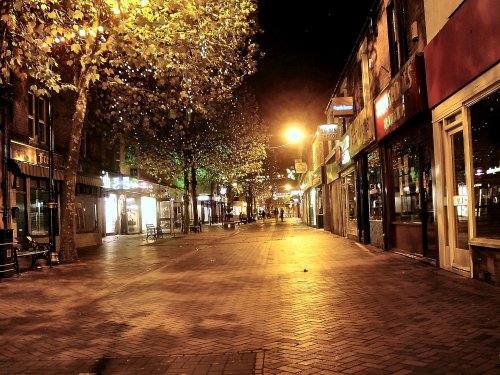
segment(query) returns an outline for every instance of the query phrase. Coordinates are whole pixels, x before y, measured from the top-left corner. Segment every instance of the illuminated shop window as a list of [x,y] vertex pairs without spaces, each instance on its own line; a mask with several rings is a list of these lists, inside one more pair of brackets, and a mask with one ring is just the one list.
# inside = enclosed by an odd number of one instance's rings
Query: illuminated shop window
[[470,111],[474,176],[475,219],[476,233],[476,237],[500,238],[500,133],[497,128],[500,123],[500,91],[496,91],[470,107]]
[[392,147],[392,160],[393,182],[394,204],[394,220],[402,222],[421,222],[420,213],[420,209],[421,205],[420,200],[419,171],[418,148],[416,143],[408,138],[396,143]]
[[34,179],[31,181],[30,196],[31,227],[31,234],[34,236],[46,236],[49,232],[49,210],[47,204],[46,204],[49,199],[49,193],[45,183],[45,181],[38,181]]
[[377,150],[368,154],[368,172],[369,194],[369,206],[370,220],[382,220],[382,193],[381,188],[382,180],[380,162],[380,157],[378,149]]

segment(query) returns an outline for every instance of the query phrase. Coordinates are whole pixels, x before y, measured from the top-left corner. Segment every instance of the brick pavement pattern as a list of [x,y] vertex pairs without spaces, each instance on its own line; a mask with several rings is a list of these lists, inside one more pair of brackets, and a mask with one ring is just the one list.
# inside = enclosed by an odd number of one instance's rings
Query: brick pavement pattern
[[366,247],[322,231],[310,228],[288,218],[284,223],[262,222],[239,226],[234,230],[223,230],[219,227],[205,228],[202,233],[182,237],[145,241],[145,236],[107,237],[103,246],[80,251],[80,262],[32,271],[0,281],[0,374],[373,374],[500,374],[500,287],[464,278],[399,255]]

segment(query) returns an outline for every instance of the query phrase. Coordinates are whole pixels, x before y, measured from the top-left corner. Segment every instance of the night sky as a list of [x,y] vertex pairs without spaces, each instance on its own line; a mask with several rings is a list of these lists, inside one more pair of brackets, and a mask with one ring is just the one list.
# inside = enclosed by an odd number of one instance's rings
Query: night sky
[[319,0],[301,1],[297,2],[288,0],[259,0],[259,16],[260,28],[264,31],[259,37],[260,50],[265,53],[265,57],[259,61],[258,72],[249,79],[256,90],[262,118],[269,127],[270,133],[278,135],[271,138],[271,143],[276,145],[285,143],[284,131],[292,123],[300,124],[308,133],[313,133],[317,126],[327,121],[324,111],[333,92],[335,85],[366,19],[374,0],[323,1]]

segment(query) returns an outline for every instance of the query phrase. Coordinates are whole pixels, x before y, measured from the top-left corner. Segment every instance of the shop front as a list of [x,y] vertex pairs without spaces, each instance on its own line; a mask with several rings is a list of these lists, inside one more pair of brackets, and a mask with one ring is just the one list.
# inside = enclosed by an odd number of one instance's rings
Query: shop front
[[[492,0],[468,0],[458,9],[425,48],[428,94],[432,115],[436,169],[441,171],[437,176],[436,186],[437,196],[436,204],[439,233],[439,264],[443,268],[456,273],[494,283],[500,283],[500,133],[497,128],[500,120],[500,47],[498,40],[498,13],[500,9],[500,2]],[[441,46],[454,45],[454,57],[463,65],[460,70],[450,69],[447,49]],[[460,30],[471,30],[465,34]]]
[[433,197],[433,162],[432,129],[426,101],[423,56],[415,54],[375,100],[377,138],[380,143],[382,155],[378,155],[383,161],[383,184],[385,193],[381,197],[385,203],[385,231],[387,235],[387,248],[437,260],[435,215]]
[[357,115],[347,127],[345,134],[338,143],[335,160],[330,163],[336,163],[335,172],[341,177],[333,182],[332,189],[333,205],[338,207],[334,209],[334,233],[365,243],[370,243],[370,221],[368,215],[368,178],[367,149],[375,143],[375,130],[372,115],[372,106],[367,104]]
[[144,229],[145,231],[146,224],[157,224],[157,205],[152,183],[125,176],[112,176],[111,178],[107,172],[102,176],[103,186],[105,190],[104,199],[105,225],[105,232],[107,235],[116,234],[138,234]]
[[310,225],[314,226],[319,229],[323,229],[324,225],[324,207],[323,184],[323,167],[319,166],[312,174],[312,186],[309,192],[309,205]]
[[[11,187],[10,195],[12,210],[14,237],[22,240],[27,234],[43,242],[48,241],[50,228],[49,221],[49,186],[48,151],[12,140],[9,164]],[[96,177],[77,175],[75,194],[75,239],[78,247],[83,247],[101,244],[101,226],[99,222],[102,216],[102,180]],[[62,156],[54,155],[54,168],[53,172],[55,200],[58,203],[54,217],[54,232],[57,250],[59,241],[59,217],[60,198],[62,187],[64,162]]]
[[307,225],[312,226],[316,226],[316,190],[312,186],[312,177],[313,173],[310,171],[306,171],[308,172],[304,173],[301,182],[301,190],[302,194],[301,205],[300,209],[301,213],[302,221]]
[[367,209],[366,209],[369,231],[369,242],[373,245],[383,249],[384,247],[383,212],[383,191],[382,168],[381,169],[382,162],[379,148],[375,148],[365,154],[366,160],[366,172],[367,180],[365,189],[368,202]]

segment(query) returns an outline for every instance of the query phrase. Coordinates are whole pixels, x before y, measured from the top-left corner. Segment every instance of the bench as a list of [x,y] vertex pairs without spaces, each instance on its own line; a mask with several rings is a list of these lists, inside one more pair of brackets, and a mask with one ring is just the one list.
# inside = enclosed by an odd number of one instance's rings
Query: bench
[[24,240],[18,243],[20,247],[13,247],[14,262],[15,268],[18,275],[20,274],[20,269],[18,259],[20,257],[31,256],[32,268],[35,269],[35,265],[37,260],[41,259],[45,259],[50,268],[52,267],[52,263],[50,247],[49,243],[39,243],[33,240],[33,239],[29,234]]
[[189,225],[189,231],[193,233],[200,233],[202,230],[201,223],[199,223],[199,224],[195,226],[196,225]]

